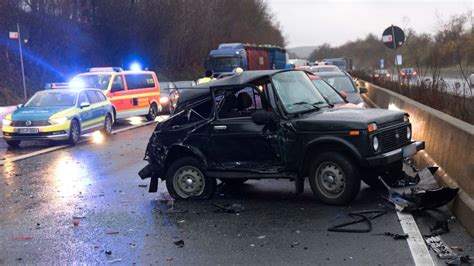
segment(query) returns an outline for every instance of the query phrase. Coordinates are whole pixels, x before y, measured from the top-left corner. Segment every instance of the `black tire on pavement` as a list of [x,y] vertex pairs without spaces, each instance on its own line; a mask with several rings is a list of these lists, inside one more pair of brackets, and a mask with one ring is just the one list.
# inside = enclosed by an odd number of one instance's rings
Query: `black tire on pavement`
[[104,129],[103,127],[102,132],[105,136],[109,136],[112,135],[112,130],[113,120],[111,115],[109,114],[107,114],[104,121]]
[[323,202],[330,205],[347,205],[356,197],[360,189],[361,182],[358,168],[353,161],[340,153],[336,152],[324,152],[314,158],[310,165],[309,178],[311,188],[314,195]]
[[158,108],[156,104],[154,103],[153,103],[150,105],[149,112],[146,116],[146,119],[149,121],[154,121],[158,114]]
[[21,142],[21,140],[5,140],[8,145],[8,146],[13,147],[19,147],[19,146]]
[[216,179],[212,177],[207,176],[203,165],[195,157],[184,157],[177,160],[171,164],[165,176],[166,178],[166,184],[168,191],[173,198],[178,199],[205,199],[212,198],[216,190]]
[[69,135],[69,139],[67,140],[68,144],[73,145],[74,145],[79,141],[80,137],[80,125],[77,119],[73,119],[71,122]]

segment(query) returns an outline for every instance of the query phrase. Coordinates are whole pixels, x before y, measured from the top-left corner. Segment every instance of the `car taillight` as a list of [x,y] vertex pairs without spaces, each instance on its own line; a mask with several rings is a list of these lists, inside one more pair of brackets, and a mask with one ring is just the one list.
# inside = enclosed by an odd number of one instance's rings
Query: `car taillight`
[[390,73],[387,73],[386,76],[389,77],[390,77]]
[[403,72],[400,73],[402,74],[400,75],[405,76],[405,73]]
[[373,75],[376,77],[379,77],[379,75],[377,74]]
[[414,70],[413,75],[417,75],[417,72],[415,71]]

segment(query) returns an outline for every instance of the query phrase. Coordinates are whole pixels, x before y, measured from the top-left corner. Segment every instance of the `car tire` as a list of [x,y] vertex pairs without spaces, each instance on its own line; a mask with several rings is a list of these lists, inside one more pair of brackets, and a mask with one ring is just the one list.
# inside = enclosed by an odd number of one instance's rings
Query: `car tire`
[[21,140],[5,140],[8,146],[13,147],[19,147],[19,146],[21,142]]
[[79,140],[81,135],[80,130],[80,125],[77,119],[73,119],[71,122],[70,126],[69,135],[69,139],[67,140],[68,144],[73,145],[75,145]]
[[109,114],[107,114],[105,118],[104,125],[104,129],[103,127],[102,133],[106,136],[108,136],[112,135],[112,130],[113,120],[111,115]]
[[205,199],[212,198],[216,190],[216,179],[212,177],[207,176],[203,165],[196,158],[190,157],[185,157],[180,159],[179,159],[172,163],[166,173],[166,184],[168,191],[173,198],[178,199]]
[[231,179],[220,179],[222,183],[223,183],[231,187],[237,187],[243,185],[249,179],[241,178],[237,179],[233,178]]
[[158,114],[158,108],[156,104],[154,103],[153,103],[150,105],[149,112],[146,116],[146,119],[149,121],[154,121]]
[[314,158],[310,165],[309,178],[311,189],[316,198],[329,205],[346,205],[355,199],[360,189],[361,182],[358,167],[348,158],[340,153],[332,152],[324,152]]

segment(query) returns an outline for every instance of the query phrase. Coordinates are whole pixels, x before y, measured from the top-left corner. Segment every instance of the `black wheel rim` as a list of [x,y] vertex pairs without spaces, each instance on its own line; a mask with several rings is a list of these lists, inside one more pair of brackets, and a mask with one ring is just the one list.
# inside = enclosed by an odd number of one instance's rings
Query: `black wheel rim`
[[72,140],[75,142],[77,142],[79,138],[79,128],[77,124],[78,123],[74,121],[71,126],[71,132]]

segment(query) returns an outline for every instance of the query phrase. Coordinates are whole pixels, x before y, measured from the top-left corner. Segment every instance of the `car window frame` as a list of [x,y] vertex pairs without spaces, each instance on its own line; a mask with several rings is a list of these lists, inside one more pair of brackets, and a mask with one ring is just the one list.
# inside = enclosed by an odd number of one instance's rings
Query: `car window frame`
[[[237,117],[221,118],[219,116],[220,109],[216,105],[216,98],[215,91],[224,89],[227,90],[233,90],[238,88],[238,90],[237,91],[250,87],[254,89],[254,90],[258,92],[258,87],[254,84],[247,83],[247,84],[226,85],[224,86],[213,87],[209,88],[211,89],[212,100],[214,108],[213,107],[214,113],[214,120],[219,121],[227,121],[248,120],[252,120],[250,116]],[[265,98],[264,94],[260,94],[261,98],[261,100]]]
[[[132,91],[136,90],[140,90],[153,89],[160,85],[156,83],[159,83],[155,78],[153,74],[154,73],[148,73],[144,72],[146,73],[126,73],[123,75],[126,83],[127,85],[127,90]],[[127,76],[132,76],[134,75],[149,75],[151,80],[153,80],[153,85],[151,85],[145,84],[148,86],[144,87],[130,87],[130,84],[127,78]],[[148,79],[149,78],[145,79],[148,80]]]

